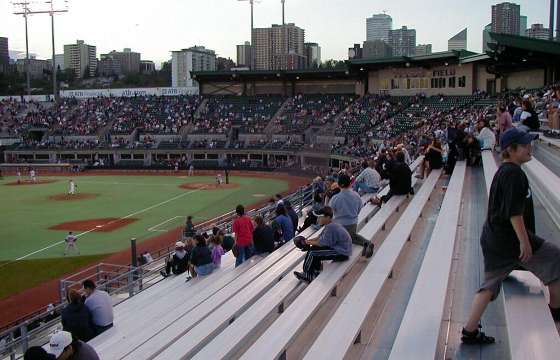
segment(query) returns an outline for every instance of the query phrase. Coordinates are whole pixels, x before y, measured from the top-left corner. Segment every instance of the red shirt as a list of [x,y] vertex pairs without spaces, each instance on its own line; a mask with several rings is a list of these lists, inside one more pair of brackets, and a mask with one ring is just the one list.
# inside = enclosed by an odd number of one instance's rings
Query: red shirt
[[248,216],[244,215],[237,218],[233,223],[233,231],[236,237],[236,244],[239,246],[249,246],[252,242],[253,232],[254,228],[251,220]]

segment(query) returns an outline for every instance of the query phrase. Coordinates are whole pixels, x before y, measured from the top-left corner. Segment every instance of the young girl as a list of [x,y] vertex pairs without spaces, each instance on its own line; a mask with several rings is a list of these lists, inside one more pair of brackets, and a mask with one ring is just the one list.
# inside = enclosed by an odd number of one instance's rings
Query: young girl
[[221,266],[221,258],[224,254],[224,250],[221,244],[221,240],[219,236],[212,236],[210,240],[211,244],[213,245],[211,255],[213,263],[216,268]]

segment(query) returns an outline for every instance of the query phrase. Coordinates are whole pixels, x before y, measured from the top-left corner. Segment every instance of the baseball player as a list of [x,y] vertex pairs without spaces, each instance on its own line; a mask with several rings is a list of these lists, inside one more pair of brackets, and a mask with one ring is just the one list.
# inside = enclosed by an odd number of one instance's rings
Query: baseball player
[[31,167],[30,173],[30,177],[32,182],[36,182],[36,173],[34,169],[32,168]]
[[69,250],[72,249],[72,251],[77,252],[78,255],[80,255],[79,249],[77,247],[76,243],[78,239],[77,236],[73,235],[73,232],[70,231],[64,240],[66,244],[65,250],[64,251],[64,255],[66,256]]
[[20,184],[22,180],[21,173],[20,169],[18,167],[16,173],[17,179],[17,183]]
[[70,195],[74,195],[76,194],[77,186],[74,182],[73,180],[69,180],[69,190],[68,194]]
[[193,176],[194,174],[194,165],[191,163],[189,167],[188,174],[188,176]]
[[220,187],[223,182],[222,176],[221,174],[217,174],[216,177],[216,187]]

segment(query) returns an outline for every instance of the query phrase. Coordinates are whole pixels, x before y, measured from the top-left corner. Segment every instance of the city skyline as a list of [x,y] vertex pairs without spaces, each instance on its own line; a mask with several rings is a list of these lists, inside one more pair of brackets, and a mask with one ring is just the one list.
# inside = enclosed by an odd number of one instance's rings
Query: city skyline
[[[158,64],[171,58],[171,51],[192,46],[199,45],[215,50],[218,56],[236,59],[236,45],[242,44],[250,38],[249,4],[232,0],[210,0],[206,2],[167,0],[164,8],[153,2],[141,0],[98,1],[93,4],[78,0],[71,0],[69,13],[55,17],[56,53],[63,53],[63,45],[75,43],[78,38],[96,46],[99,54],[130,47],[141,53],[143,59],[153,60]],[[404,25],[417,30],[417,43],[432,43],[434,52],[447,50],[447,40],[465,26],[469,29],[468,49],[480,53],[482,46],[482,30],[491,20],[491,6],[500,1],[477,0],[476,4],[456,4],[452,7],[444,0],[431,0],[428,6],[409,0],[396,0],[389,4],[372,3],[366,0],[331,0],[326,7],[324,0],[287,0],[286,5],[286,22],[292,22],[306,31],[306,38],[319,44],[322,49],[322,59],[346,59],[349,45],[365,41],[366,18],[385,10],[393,19],[393,28],[397,29]],[[1,0],[0,5],[0,36],[9,37],[10,50],[21,51],[25,49],[25,39],[23,18],[12,14],[14,9],[8,0]],[[41,59],[51,58],[50,16],[42,15],[29,17],[29,49]],[[264,27],[281,23],[282,19],[280,0],[265,0],[255,5],[255,27]],[[540,23],[548,24],[548,0],[539,0],[540,6],[533,1],[514,1],[521,6],[521,13],[528,16],[528,24]]]

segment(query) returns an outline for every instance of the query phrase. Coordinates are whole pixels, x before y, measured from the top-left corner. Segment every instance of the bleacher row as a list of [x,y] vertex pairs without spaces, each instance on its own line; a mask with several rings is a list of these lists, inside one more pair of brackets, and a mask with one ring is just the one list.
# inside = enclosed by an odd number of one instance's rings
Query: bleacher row
[[[373,312],[381,312],[391,300],[389,287],[404,277],[399,271],[400,264],[407,261],[407,249],[422,241],[421,234],[426,222],[435,221],[432,230],[427,232],[425,253],[416,260],[421,264],[413,280],[403,316],[395,330],[395,337],[385,352],[378,352],[374,358],[405,359],[435,359],[440,344],[460,335],[442,331],[442,325],[446,320],[446,300],[455,250],[463,240],[460,233],[463,203],[463,189],[469,171],[464,162],[458,162],[450,179],[436,169],[421,183],[414,177],[415,196],[394,196],[380,208],[367,203],[360,212],[358,230],[360,235],[374,242],[376,251],[370,260],[361,259],[357,247],[348,261],[337,263],[325,263],[321,274],[309,285],[298,281],[290,272],[301,267],[304,254],[290,242],[265,258],[257,257],[235,269],[231,255],[225,258],[221,269],[206,278],[199,278],[186,283],[182,277],[167,280],[116,306],[115,311],[115,327],[90,341],[102,359],[250,359],[276,358],[333,359],[372,357],[367,346],[374,336],[371,321]],[[560,337],[547,307],[543,286],[529,273],[515,271],[512,281],[507,281],[498,301],[503,307],[506,321],[508,353],[511,359],[555,359],[560,351]],[[548,179],[534,184],[545,194],[553,193],[560,185],[560,177],[550,173],[535,158],[524,168],[531,180]],[[497,167],[493,152],[483,151],[484,176],[487,191]],[[319,232],[309,228],[300,235],[315,237]],[[419,157],[410,167],[414,170],[423,159]],[[556,196],[550,199],[551,205],[560,205]],[[381,326],[375,333],[389,330]]]

